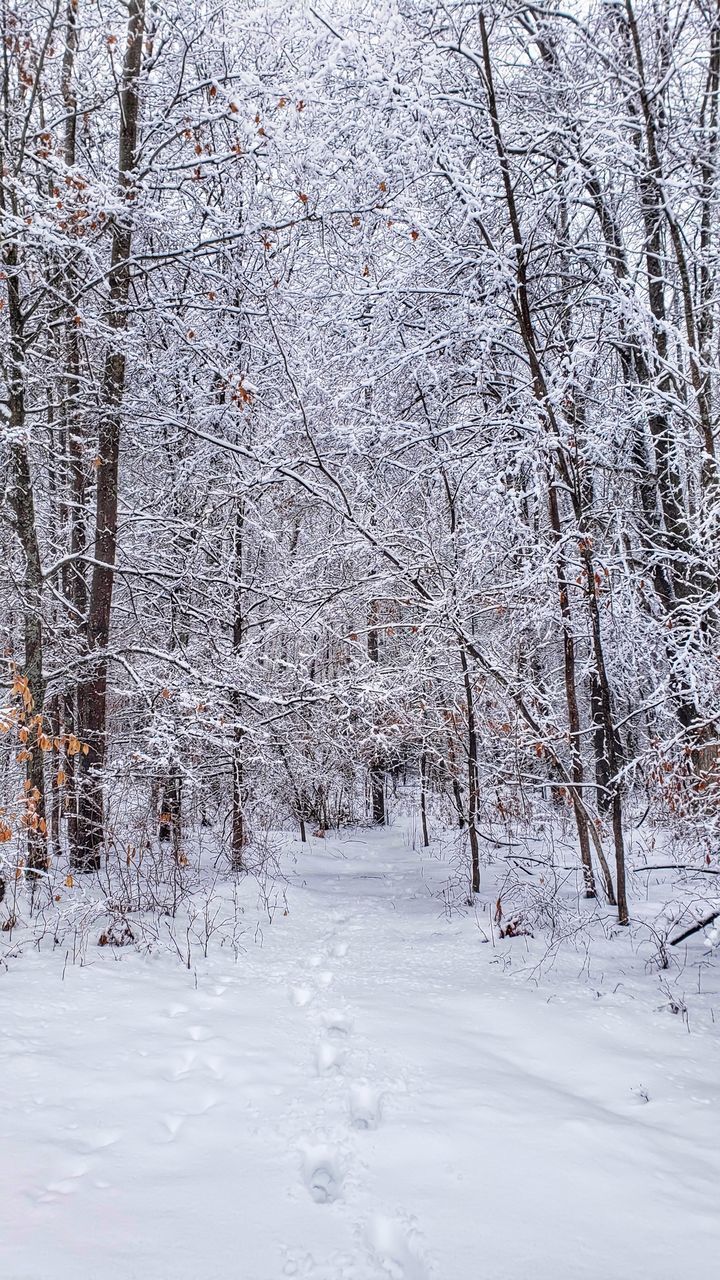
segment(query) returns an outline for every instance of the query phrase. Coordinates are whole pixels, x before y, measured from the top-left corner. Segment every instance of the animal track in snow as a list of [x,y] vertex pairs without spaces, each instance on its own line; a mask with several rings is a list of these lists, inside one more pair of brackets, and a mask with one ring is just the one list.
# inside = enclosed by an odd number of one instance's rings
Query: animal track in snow
[[170,1114],[161,1117],[160,1122],[168,1135],[163,1141],[170,1142],[175,1138],[184,1124],[187,1116],[180,1114]]
[[340,1158],[336,1150],[329,1145],[320,1144],[306,1148],[304,1153],[303,1164],[303,1179],[312,1199],[319,1204],[331,1203],[341,1197],[343,1174]]
[[74,1143],[79,1151],[86,1154],[90,1154],[110,1147],[117,1143],[122,1135],[120,1130],[98,1128],[88,1130],[83,1133],[78,1133],[74,1138]]
[[164,1079],[172,1083],[178,1083],[186,1080],[189,1076],[208,1075],[215,1081],[222,1081],[225,1076],[225,1059],[219,1055],[205,1054],[201,1056],[196,1049],[185,1049],[179,1054],[175,1065],[171,1066],[167,1074],[162,1075]]
[[379,1214],[369,1223],[367,1231],[367,1240],[373,1254],[391,1280],[429,1280],[429,1273],[418,1248],[417,1233],[411,1228],[407,1230],[400,1221]]
[[314,997],[314,992],[310,988],[303,986],[298,986],[289,988],[289,994],[291,1002],[295,1007],[301,1008],[305,1007],[311,1002]]
[[363,1130],[376,1129],[380,1122],[382,1110],[383,1095],[381,1091],[363,1080],[351,1083],[349,1097],[349,1107],[352,1124],[354,1128]]
[[336,958],[342,958],[346,956],[348,951],[348,942],[340,941],[335,943],[332,949],[332,955]]
[[333,973],[328,970],[318,972],[317,977],[317,983],[319,987],[327,988],[330,986],[333,980]]
[[164,1078],[171,1082],[179,1081],[189,1075],[196,1069],[195,1065],[197,1060],[197,1051],[193,1049],[185,1049],[180,1052],[176,1061],[176,1065],[170,1067],[169,1072]]
[[206,1041],[214,1037],[211,1029],[202,1025],[193,1025],[188,1028],[188,1035],[190,1039],[196,1042]]
[[201,1091],[195,1097],[191,1106],[183,1112],[168,1113],[159,1117],[160,1123],[168,1135],[163,1141],[168,1142],[173,1141],[188,1120],[200,1118],[217,1105],[220,1100],[219,1096],[211,1091]]
[[353,1021],[350,1016],[337,1009],[331,1009],[321,1012],[321,1021],[324,1028],[328,1033],[334,1033],[346,1036],[350,1034],[353,1028]]
[[89,1166],[83,1162],[78,1162],[69,1167],[61,1177],[46,1184],[40,1192],[30,1193],[33,1199],[40,1203],[53,1203],[60,1196],[69,1196],[78,1190],[80,1180],[89,1172]]
[[167,1008],[167,1016],[172,1019],[179,1017],[189,1012],[189,1007],[181,1003],[174,1002]]
[[324,1076],[338,1069],[340,1065],[343,1055],[338,1046],[329,1040],[322,1039],[317,1046],[315,1056],[317,1075]]
[[225,1066],[225,1061],[222,1057],[215,1055],[206,1055],[203,1060],[203,1066],[214,1080],[221,1081],[225,1078],[226,1071]]

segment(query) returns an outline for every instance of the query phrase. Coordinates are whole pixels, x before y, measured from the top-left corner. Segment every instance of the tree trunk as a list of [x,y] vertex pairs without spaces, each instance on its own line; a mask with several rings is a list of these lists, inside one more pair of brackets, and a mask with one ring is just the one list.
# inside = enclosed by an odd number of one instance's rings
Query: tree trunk
[[87,751],[79,757],[78,808],[72,863],[77,871],[90,872],[100,870],[104,819],[104,784],[102,774],[107,748],[107,696],[108,650],[117,542],[118,483],[121,429],[121,407],[125,389],[126,365],[123,336],[127,328],[131,275],[130,258],[133,234],[133,204],[136,197],[133,181],[136,160],[140,107],[140,85],[144,23],[144,0],[130,0],[120,103],[121,110],[118,183],[123,207],[114,220],[109,281],[109,324],[112,336],[105,363],[102,391],[102,417],[99,425],[94,556],[86,629],[87,671],[78,688],[79,734]]
[[[63,588],[73,621],[80,637],[85,626],[87,605],[87,581],[82,557],[86,549],[86,490],[87,486],[83,431],[80,419],[80,334],[75,322],[76,314],[74,299],[78,283],[76,270],[72,261],[67,264],[65,275],[65,371],[66,391],[64,408],[66,449],[65,453],[67,504],[68,538],[70,558],[63,571]],[[66,11],[65,42],[61,80],[61,89],[65,113],[64,130],[64,159],[68,169],[73,169],[76,163],[77,103],[74,83],[77,42],[78,0],[68,0]]]
[[[245,870],[245,849],[247,842],[247,833],[245,816],[246,796],[243,761],[245,729],[241,722],[242,706],[239,693],[235,689],[231,696],[234,710],[235,722],[233,728],[232,767],[232,819],[231,842],[231,870],[237,874]],[[243,584],[245,503],[239,498],[236,511],[233,540],[234,588],[233,639],[233,653],[235,664],[239,663],[244,639],[244,617]]]
[[[41,875],[48,870],[44,753],[40,743],[45,695],[42,610],[43,580],[30,461],[28,452],[24,373],[25,353],[24,317],[20,286],[18,250],[15,239],[9,239],[2,254],[7,280],[9,341],[8,362],[8,429],[10,437],[10,501],[16,532],[24,558],[23,584],[24,677],[27,682],[28,698],[24,704],[24,716],[29,737],[25,746],[25,820],[28,841],[27,864],[30,873]],[[10,210],[4,183],[0,181],[0,215],[4,217],[13,211],[14,196],[10,195]],[[3,156],[0,151],[0,169],[4,173]]]
[[158,837],[161,843],[171,844],[175,861],[179,860],[182,829],[182,777],[176,772],[172,772],[169,777],[164,780],[159,804]]
[[[369,771],[371,802],[371,820],[374,825],[385,826],[387,820],[385,790],[385,761],[378,751],[371,761]],[[373,600],[368,607],[368,619],[367,640],[368,656],[371,662],[378,666],[380,661],[378,616],[377,603]]]
[[423,846],[428,847],[430,843],[428,827],[427,810],[427,757],[425,751],[423,751],[420,758],[420,808]]
[[466,704],[467,733],[468,789],[468,830],[471,858],[471,894],[477,894],[480,889],[480,863],[477,824],[479,809],[478,744],[473,693],[466,647],[460,640],[460,658]]

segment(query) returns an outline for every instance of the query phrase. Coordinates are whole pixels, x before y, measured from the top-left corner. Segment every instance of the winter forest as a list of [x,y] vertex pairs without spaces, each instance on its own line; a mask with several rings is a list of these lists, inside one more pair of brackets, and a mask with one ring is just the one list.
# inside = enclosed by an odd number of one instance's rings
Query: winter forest
[[0,192],[0,1263],[9,1280],[418,1280],[672,1278],[705,1270],[718,1257],[720,873],[720,6],[717,0],[573,0],[567,5],[454,0],[1,0]]

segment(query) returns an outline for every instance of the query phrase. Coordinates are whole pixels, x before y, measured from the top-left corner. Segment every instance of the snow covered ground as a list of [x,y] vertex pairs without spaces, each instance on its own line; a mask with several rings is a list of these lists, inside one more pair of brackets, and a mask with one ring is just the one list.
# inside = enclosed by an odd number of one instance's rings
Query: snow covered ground
[[716,1268],[720,1243],[720,996],[713,966],[670,976],[674,998],[625,936],[612,937],[588,953],[580,941],[549,957],[543,938],[498,940],[485,911],[447,918],[432,887],[440,871],[401,836],[355,833],[334,841],[316,839],[288,865],[287,915],[280,906],[270,922],[247,909],[241,954],[219,947],[193,957],[189,971],[167,952],[90,947],[87,965],[62,964],[62,956],[28,951],[0,975],[0,1274],[4,1280],[460,1280],[683,1279]]

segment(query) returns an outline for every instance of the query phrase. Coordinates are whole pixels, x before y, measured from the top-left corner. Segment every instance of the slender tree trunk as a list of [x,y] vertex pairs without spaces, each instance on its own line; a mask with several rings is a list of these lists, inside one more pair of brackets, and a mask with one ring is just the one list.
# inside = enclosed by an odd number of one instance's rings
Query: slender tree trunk
[[420,808],[423,846],[428,847],[430,843],[428,826],[427,809],[427,781],[428,773],[426,752],[423,751],[420,758]]
[[[244,773],[244,747],[245,729],[241,722],[242,705],[239,693],[234,692],[232,696],[235,718],[233,729],[232,770],[232,819],[231,842],[231,868],[234,873],[245,871],[245,849],[247,842],[247,834],[245,814],[246,796]],[[233,538],[234,590],[233,639],[233,654],[237,664],[240,660],[244,637],[244,588],[243,584],[245,505],[241,498],[237,505]]]
[[91,872],[100,869],[103,838],[104,806],[104,784],[102,774],[107,748],[107,708],[108,650],[117,543],[118,486],[121,432],[121,409],[125,389],[126,361],[123,339],[127,327],[131,276],[130,256],[133,236],[134,172],[136,164],[140,108],[140,86],[145,9],[143,0],[129,0],[127,35],[120,99],[119,171],[118,181],[123,207],[114,219],[109,280],[109,322],[111,337],[104,370],[98,445],[94,563],[89,596],[86,633],[87,671],[78,688],[78,712],[79,730],[86,753],[79,756],[78,805],[75,846],[72,852],[72,863],[78,871]]
[[60,710],[61,700],[60,695],[55,695],[48,706],[48,733],[54,743],[49,758],[51,784],[47,794],[50,854],[57,857],[61,851],[61,827],[63,792],[57,781],[61,757],[59,749],[55,744],[59,741],[61,734],[61,725]]
[[182,778],[174,769],[163,782],[159,806],[158,837],[161,843],[171,844],[175,861],[179,860],[182,831]]
[[[9,341],[8,364],[8,428],[10,439],[10,501],[16,532],[24,558],[22,593],[23,598],[24,674],[30,699],[25,704],[25,715],[28,737],[25,745],[25,796],[28,849],[27,864],[29,872],[40,875],[48,869],[44,753],[40,744],[45,695],[42,606],[43,578],[35,510],[35,501],[27,439],[29,430],[27,422],[24,378],[25,352],[24,319],[17,242],[8,238],[2,257],[7,279]],[[5,185],[0,177],[0,216],[3,221],[14,208],[9,208]],[[0,170],[4,176],[4,155],[0,149]]]
[[[69,606],[72,619],[81,638],[86,624],[87,598],[87,581],[82,557],[86,549],[86,512],[87,484],[83,434],[80,413],[80,336],[76,321],[74,298],[78,283],[76,271],[71,261],[66,268],[65,337],[66,390],[65,399],[65,458],[70,562],[64,567],[63,580],[64,594]],[[74,169],[76,162],[77,100],[75,89],[75,62],[78,39],[78,0],[68,0],[65,25],[65,43],[61,79],[61,89],[65,113],[64,130],[64,160],[69,170]]]
[[[387,820],[385,790],[385,762],[378,752],[371,761],[369,773],[371,800],[371,812],[373,825],[385,825]],[[377,604],[374,600],[368,607],[368,621],[367,638],[368,656],[371,662],[378,666],[380,660],[378,614]]]
[[629,924],[629,913],[626,891],[626,863],[624,843],[622,801],[620,774],[620,754],[612,707],[612,695],[605,660],[594,566],[589,541],[585,538],[582,553],[585,566],[594,656],[605,752],[610,777],[612,822],[616,869],[616,888],[619,924]]
[[480,868],[479,841],[477,827],[479,811],[478,744],[473,692],[466,647],[460,640],[460,658],[466,705],[467,732],[468,790],[468,833],[471,857],[471,894],[477,894],[480,889]]
[[600,812],[607,814],[611,809],[610,776],[606,745],[606,739],[603,712],[598,677],[596,672],[592,672],[590,679],[590,706],[593,729],[592,735],[595,764],[595,776],[597,795],[597,806]]

